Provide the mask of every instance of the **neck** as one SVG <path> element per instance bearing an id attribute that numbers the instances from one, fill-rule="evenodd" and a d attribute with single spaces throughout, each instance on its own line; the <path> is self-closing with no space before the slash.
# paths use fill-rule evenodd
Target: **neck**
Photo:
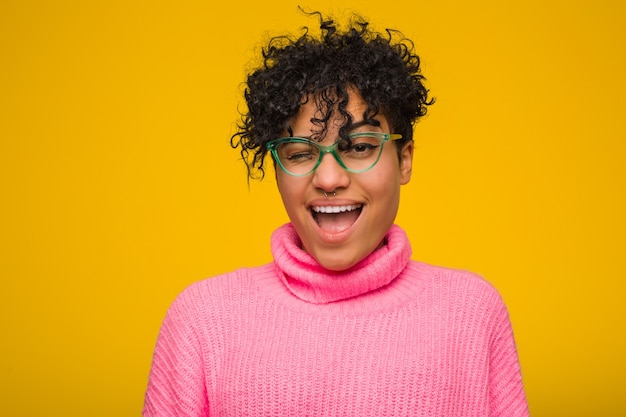
<path id="1" fill-rule="evenodd" d="M 387 285 L 396 278 L 408 263 L 411 255 L 411 248 L 405 233 L 400 227 L 394 225 L 387 234 L 380 247 L 350 269 L 343 271 L 330 271 L 325 269 L 310 255 L 301 248 L 300 241 L 296 232 L 291 224 L 287 224 L 276 230 L 272 237 L 272 251 L 274 256 L 277 272 L 281 280 L 292 294 L 304 301 L 316 304 L 330 303 L 364 295 Z"/>

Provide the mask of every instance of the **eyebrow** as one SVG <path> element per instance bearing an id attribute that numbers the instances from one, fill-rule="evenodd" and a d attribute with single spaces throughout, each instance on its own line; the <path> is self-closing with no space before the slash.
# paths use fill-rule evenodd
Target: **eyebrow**
<path id="1" fill-rule="evenodd" d="M 347 125 L 348 131 L 352 131 L 361 127 L 364 126 L 380 127 L 381 123 L 377 120 L 375 119 L 371 119 L 367 120 L 365 119 L 358 122 Z M 374 123 L 371 122 L 376 122 Z"/>
<path id="2" fill-rule="evenodd" d="M 352 123 L 346 126 L 349 133 L 363 126 L 381 127 L 381 122 L 375 119 L 364 119 L 356 123 Z M 294 137 L 293 129 L 291 125 L 287 123 L 287 132 L 290 137 Z M 313 135 L 298 135 L 297 137 L 303 138 L 309 140 L 313 140 Z"/>

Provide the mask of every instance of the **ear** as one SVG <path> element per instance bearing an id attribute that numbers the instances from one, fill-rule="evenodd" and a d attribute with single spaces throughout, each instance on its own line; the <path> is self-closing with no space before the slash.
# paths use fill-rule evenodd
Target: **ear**
<path id="1" fill-rule="evenodd" d="M 411 140 L 404 144 L 400 156 L 400 181 L 402 185 L 406 184 L 410 181 L 412 173 L 412 165 L 414 146 L 414 142 Z"/>

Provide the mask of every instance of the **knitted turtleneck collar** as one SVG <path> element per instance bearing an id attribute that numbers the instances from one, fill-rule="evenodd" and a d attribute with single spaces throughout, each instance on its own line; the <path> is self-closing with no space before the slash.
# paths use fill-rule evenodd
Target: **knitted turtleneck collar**
<path id="1" fill-rule="evenodd" d="M 334 302 L 358 296 L 375 290 L 387 285 L 399 275 L 409 262 L 411 254 L 411 246 L 405 233 L 398 225 L 393 225 L 385 237 L 387 243 L 369 255 L 350 269 L 338 272 L 325 270 L 315 259 L 301 248 L 301 242 L 292 224 L 287 224 L 277 229 L 273 234 L 271 241 L 276 273 L 292 294 L 308 303 L 321 304 Z"/>

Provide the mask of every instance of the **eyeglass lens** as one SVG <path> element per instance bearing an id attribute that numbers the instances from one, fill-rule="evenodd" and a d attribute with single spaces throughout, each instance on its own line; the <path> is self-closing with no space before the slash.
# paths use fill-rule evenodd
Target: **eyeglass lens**
<path id="1" fill-rule="evenodd" d="M 353 171 L 363 171 L 372 167 L 377 161 L 382 149 L 383 140 L 377 136 L 371 135 L 361 135 L 348 139 L 343 139 L 337 142 L 330 147 L 330 151 L 325 150 L 324 153 L 331 152 L 342 161 L 346 168 Z M 295 140 L 282 142 L 276 149 L 276 153 L 283 168 L 295 175 L 302 175 L 311 172 L 316 166 L 321 157 L 322 148 L 317 143 L 300 139 L 293 139 Z"/>

